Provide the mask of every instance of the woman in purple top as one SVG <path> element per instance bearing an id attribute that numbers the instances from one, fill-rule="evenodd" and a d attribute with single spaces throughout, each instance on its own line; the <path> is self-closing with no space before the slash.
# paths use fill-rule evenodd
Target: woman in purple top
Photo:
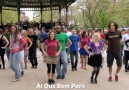
<path id="1" fill-rule="evenodd" d="M 91 83 L 93 83 L 97 84 L 97 79 L 99 72 L 100 67 L 102 62 L 102 58 L 101 51 L 104 50 L 103 47 L 106 48 L 106 44 L 105 46 L 104 42 L 100 41 L 100 34 L 96 33 L 95 33 L 92 38 L 92 41 L 88 43 L 89 44 L 84 46 L 86 47 L 84 47 L 87 52 L 88 52 L 90 56 L 88 62 L 89 65 L 93 67 L 93 70 L 91 78 Z M 89 49 L 93 50 L 91 52 L 87 50 Z M 93 80 L 95 74 L 95 78 L 93 82 Z"/>
<path id="2" fill-rule="evenodd" d="M 19 55 L 20 57 L 20 52 L 24 46 L 26 42 L 25 41 L 21 36 L 22 35 L 19 35 L 17 27 L 18 26 L 12 25 L 11 28 L 10 43 L 10 54 L 9 61 L 11 69 L 15 72 L 15 79 L 11 81 L 14 82 L 19 81 L 20 77 L 19 60 L 20 62 Z"/>

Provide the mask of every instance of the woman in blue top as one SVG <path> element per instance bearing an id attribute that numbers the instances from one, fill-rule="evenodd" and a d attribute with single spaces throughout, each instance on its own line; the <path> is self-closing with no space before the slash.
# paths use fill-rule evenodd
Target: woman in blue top
<path id="1" fill-rule="evenodd" d="M 88 43 L 88 44 L 84 46 L 84 49 L 88 52 L 90 56 L 88 62 L 89 65 L 93 67 L 93 70 L 91 78 L 91 83 L 93 83 L 97 84 L 97 79 L 99 72 L 100 67 L 102 62 L 102 58 L 101 51 L 103 50 L 103 46 L 106 50 L 106 44 L 105 46 L 104 41 L 103 43 L 100 39 L 100 34 L 96 33 L 95 33 L 92 38 L 92 41 Z M 87 50 L 89 49 L 93 50 L 91 52 Z M 95 74 L 95 78 L 93 82 L 93 80 Z"/>

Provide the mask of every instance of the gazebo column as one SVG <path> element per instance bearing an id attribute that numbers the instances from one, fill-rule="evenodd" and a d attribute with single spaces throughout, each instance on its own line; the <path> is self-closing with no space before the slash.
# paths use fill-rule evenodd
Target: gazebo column
<path id="1" fill-rule="evenodd" d="M 18 21 L 18 28 L 20 28 L 19 24 L 20 20 L 20 2 L 21 1 L 17 0 L 17 9 Z"/>
<path id="2" fill-rule="evenodd" d="M 0 6 L 0 22 L 2 22 L 2 6 Z"/>
<path id="3" fill-rule="evenodd" d="M 61 23 L 61 6 L 59 6 L 59 19 Z"/>
<path id="4" fill-rule="evenodd" d="M 53 3 L 52 5 L 53 1 L 52 3 L 53 0 L 50 0 L 50 5 L 51 17 L 51 30 L 53 27 Z"/>
<path id="5" fill-rule="evenodd" d="M 40 16 L 41 20 L 41 24 L 42 22 L 42 13 L 43 9 L 42 2 L 40 8 L 41 18 Z"/>
<path id="6" fill-rule="evenodd" d="M 66 6 L 66 24 L 68 27 L 68 6 Z"/>

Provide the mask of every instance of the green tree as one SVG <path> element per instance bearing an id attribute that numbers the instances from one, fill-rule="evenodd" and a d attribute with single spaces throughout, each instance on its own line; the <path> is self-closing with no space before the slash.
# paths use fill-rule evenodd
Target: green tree
<path id="1" fill-rule="evenodd" d="M 49 11 L 43 11 L 42 14 L 42 19 L 43 19 L 47 22 L 51 20 L 51 12 Z M 35 21 L 39 22 L 41 19 L 41 13 L 39 11 L 35 11 L 34 14 L 33 21 Z M 59 18 L 59 12 L 56 10 L 54 10 L 53 13 L 53 21 L 57 21 Z"/>
<path id="2" fill-rule="evenodd" d="M 127 0 L 118 0 L 117 3 L 114 3 L 110 5 L 109 10 L 109 16 L 112 22 L 113 21 L 114 21 L 118 23 L 119 27 L 124 27 L 129 25 L 129 16 L 128 18 L 129 12 L 129 4 Z"/>
<path id="3" fill-rule="evenodd" d="M 76 3 L 78 3 L 77 5 L 81 12 L 79 13 L 81 13 L 81 17 L 79 19 L 81 20 L 81 24 L 83 21 L 83 26 L 87 27 L 91 27 L 93 30 L 97 27 L 101 28 L 105 28 L 107 26 L 107 22 L 108 24 L 110 20 L 108 12 L 108 9 L 110 5 L 111 1 L 107 0 L 95 0 L 97 1 L 93 0 L 81 0 Z"/>
<path id="4" fill-rule="evenodd" d="M 17 11 L 15 11 L 3 10 L 2 13 L 2 21 L 5 22 L 17 22 L 18 20 Z"/>

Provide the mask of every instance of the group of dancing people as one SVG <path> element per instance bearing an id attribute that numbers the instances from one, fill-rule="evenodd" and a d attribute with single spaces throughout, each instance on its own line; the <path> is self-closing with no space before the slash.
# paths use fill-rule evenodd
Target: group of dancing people
<path id="1" fill-rule="evenodd" d="M 128 56 L 129 51 L 128 46 L 128 42 L 129 38 L 128 34 L 127 34 L 122 37 L 122 36 L 121 32 L 117 30 L 118 28 L 118 24 L 114 22 L 110 22 L 108 26 L 109 30 L 105 33 L 102 33 L 99 28 L 92 33 L 90 33 L 85 30 L 81 30 L 80 33 L 77 33 L 77 30 L 73 28 L 73 29 L 69 31 L 67 27 L 63 29 L 60 25 L 55 25 L 53 29 L 48 32 L 50 33 L 46 33 L 44 28 L 40 28 L 41 33 L 37 36 L 34 32 L 32 28 L 26 29 L 28 30 L 22 30 L 20 33 L 17 27 L 18 26 L 13 25 L 9 28 L 5 28 L 5 32 L 3 32 L 0 28 L 0 53 L 2 64 L 2 66 L 0 63 L 0 68 L 6 69 L 5 68 L 5 62 L 4 57 L 5 51 L 10 64 L 11 69 L 15 72 L 15 79 L 11 81 L 16 82 L 20 80 L 20 77 L 24 75 L 24 69 L 27 69 L 27 56 L 32 66 L 31 68 L 33 68 L 37 69 L 38 65 L 37 58 L 37 47 L 39 47 L 43 55 L 44 61 L 46 64 L 47 68 L 48 80 L 48 84 L 54 84 L 55 82 L 54 78 L 56 70 L 57 75 L 56 79 L 65 79 L 65 78 L 67 71 L 67 66 L 69 61 L 72 63 L 71 64 L 71 71 L 77 71 L 78 69 L 78 65 L 79 55 L 80 53 L 81 65 L 81 69 L 87 70 L 87 64 L 94 68 L 91 74 L 90 80 L 93 85 L 93 83 L 97 84 L 98 83 L 97 78 L 99 74 L 100 69 L 103 65 L 102 66 L 103 58 L 102 54 L 106 49 L 107 55 L 107 65 L 109 69 L 109 76 L 108 81 L 112 83 L 112 67 L 114 59 L 116 60 L 117 68 L 115 74 L 115 81 L 119 81 L 118 74 L 122 66 L 121 44 L 124 44 L 125 58 L 125 70 L 128 71 L 127 69 L 128 65 Z M 126 31 L 129 32 L 129 29 Z M 70 57 L 70 61 L 69 59 L 69 55 Z"/>

